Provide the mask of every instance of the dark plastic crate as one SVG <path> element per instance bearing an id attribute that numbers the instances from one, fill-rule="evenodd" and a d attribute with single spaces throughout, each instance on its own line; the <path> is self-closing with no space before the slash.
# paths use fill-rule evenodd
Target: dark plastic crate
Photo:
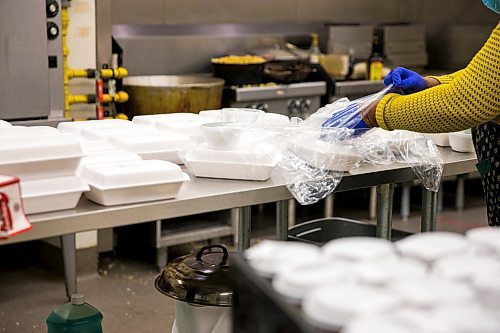
<path id="1" fill-rule="evenodd" d="M 288 240 L 305 242 L 317 245 L 322 245 L 331 240 L 346 237 L 363 236 L 376 237 L 376 225 L 368 224 L 359 221 L 343 218 L 323 218 L 302 223 L 291 227 L 288 232 Z M 395 229 L 392 229 L 391 236 L 391 240 L 396 241 L 412 234 L 411 233 Z"/>

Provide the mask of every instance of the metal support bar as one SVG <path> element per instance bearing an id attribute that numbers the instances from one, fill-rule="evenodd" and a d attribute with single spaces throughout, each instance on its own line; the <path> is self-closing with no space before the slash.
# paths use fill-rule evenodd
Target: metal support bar
<path id="1" fill-rule="evenodd" d="M 334 203 L 334 194 L 330 194 L 325 198 L 324 203 L 324 216 L 325 218 L 329 218 L 333 217 Z"/>
<path id="2" fill-rule="evenodd" d="M 289 228 L 295 225 L 296 223 L 296 203 L 295 199 L 289 199 L 288 202 L 288 226 Z"/>
<path id="3" fill-rule="evenodd" d="M 372 186 L 370 189 L 370 193 L 369 212 L 369 217 L 372 221 L 373 220 L 376 218 L 377 214 L 377 195 L 376 186 Z"/>
<path id="4" fill-rule="evenodd" d="M 383 185 L 378 185 L 376 190 L 377 196 L 377 229 L 376 231 L 377 237 L 388 239 L 391 239 L 392 219 L 393 198 L 394 190 L 394 184 L 385 184 Z"/>
<path id="5" fill-rule="evenodd" d="M 250 247 L 251 222 L 251 206 L 245 206 L 237 208 L 238 212 L 238 242 L 237 247 L 238 251 L 242 251 Z"/>
<path id="6" fill-rule="evenodd" d="M 443 191 L 444 193 L 443 187 L 443 183 L 441 183 L 437 196 L 437 212 L 442 212 L 443 210 Z"/>
<path id="7" fill-rule="evenodd" d="M 406 221 L 409 218 L 410 214 L 411 191 L 411 183 L 403 183 L 402 188 L 401 207 L 400 214 L 402 219 Z"/>
<path id="8" fill-rule="evenodd" d="M 70 234 L 60 236 L 62 250 L 63 256 L 63 260 L 65 280 L 65 284 L 66 294 L 69 300 L 71 297 L 71 295 L 77 293 L 77 285 L 76 262 L 76 249 L 75 232 Z"/>
<path id="9" fill-rule="evenodd" d="M 422 187 L 422 196 L 421 219 L 421 231 L 423 232 L 436 231 L 436 222 L 437 200 L 438 196 L 437 192 L 429 191 Z"/>
<path id="10" fill-rule="evenodd" d="M 457 180 L 456 193 L 455 203 L 456 209 L 460 211 L 464 209 L 465 193 L 464 189 L 465 185 L 466 174 L 462 174 L 457 176 Z"/>
<path id="11" fill-rule="evenodd" d="M 288 213 L 289 215 L 288 206 L 288 200 L 283 200 L 281 201 L 277 201 L 276 204 L 276 239 L 279 240 L 287 240 L 288 234 Z"/>

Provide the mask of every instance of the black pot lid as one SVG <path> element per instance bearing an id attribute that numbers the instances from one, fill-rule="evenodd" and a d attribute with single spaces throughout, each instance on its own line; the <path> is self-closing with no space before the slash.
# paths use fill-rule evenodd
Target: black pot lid
<path id="1" fill-rule="evenodd" d="M 174 261 L 167 265 L 161 275 L 156 278 L 155 285 L 160 292 L 172 298 L 190 303 L 211 306 L 231 306 L 233 293 L 230 284 L 228 272 L 229 268 L 228 260 L 229 254 L 226 248 L 221 245 L 213 245 L 204 247 L 195 255 L 188 255 L 177 258 Z M 211 249 L 221 249 L 222 251 L 212 252 Z"/>

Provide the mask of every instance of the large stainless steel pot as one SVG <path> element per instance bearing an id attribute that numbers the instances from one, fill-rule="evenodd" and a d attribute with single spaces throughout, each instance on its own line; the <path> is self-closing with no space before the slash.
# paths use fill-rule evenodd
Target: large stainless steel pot
<path id="1" fill-rule="evenodd" d="M 221 104 L 222 92 L 224 84 L 224 80 L 206 76 L 179 76 L 153 75 L 151 76 L 133 76 L 124 79 L 124 88 L 129 94 L 129 100 L 125 105 L 126 112 L 129 116 L 140 115 L 166 113 L 186 112 L 197 113 L 202 110 L 219 109 Z"/>

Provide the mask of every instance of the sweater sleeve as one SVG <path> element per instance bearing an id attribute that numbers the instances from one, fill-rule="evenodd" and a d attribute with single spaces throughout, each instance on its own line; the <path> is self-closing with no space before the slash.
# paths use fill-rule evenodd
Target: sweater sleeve
<path id="1" fill-rule="evenodd" d="M 411 95 L 402 96 L 397 94 L 387 94 L 378 104 L 376 110 L 376 118 L 380 127 L 390 130 L 397 129 L 403 129 L 420 132 L 436 133 L 457 131 L 470 128 L 490 121 L 500 116 L 500 24 L 498 24 L 485 44 L 472 60 L 466 68 L 444 78 L 438 79 L 442 84 Z"/>

